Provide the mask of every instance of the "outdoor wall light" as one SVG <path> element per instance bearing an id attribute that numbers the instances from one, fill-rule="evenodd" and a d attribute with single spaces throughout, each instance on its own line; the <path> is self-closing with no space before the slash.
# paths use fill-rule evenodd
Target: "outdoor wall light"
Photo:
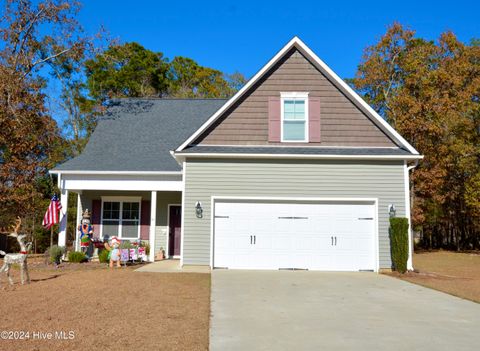
<path id="1" fill-rule="evenodd" d="M 391 218 L 395 217 L 396 213 L 396 209 L 394 204 L 389 204 L 388 207 L 388 211 L 389 215 Z"/>
<path id="2" fill-rule="evenodd" d="M 203 216 L 203 210 L 201 202 L 197 201 L 195 207 L 195 213 L 197 218 L 202 218 Z"/>

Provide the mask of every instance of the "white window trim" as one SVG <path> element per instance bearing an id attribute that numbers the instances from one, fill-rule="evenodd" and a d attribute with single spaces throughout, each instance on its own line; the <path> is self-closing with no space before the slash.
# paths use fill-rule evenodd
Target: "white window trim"
<path id="1" fill-rule="evenodd" d="M 280 112 L 281 116 L 281 143 L 309 143 L 309 119 L 308 98 L 309 92 L 280 92 L 281 100 L 281 108 Z M 284 104 L 285 100 L 303 100 L 305 103 L 305 140 L 284 140 Z"/>
<path id="2" fill-rule="evenodd" d="M 141 197 L 125 196 L 101 196 L 101 218 L 100 237 L 103 241 L 104 236 L 103 235 L 103 220 L 104 202 L 119 202 L 120 204 L 119 223 L 119 227 L 118 232 L 116 236 L 122 240 L 131 240 L 131 241 L 140 239 L 141 229 L 141 205 L 142 199 Z M 137 238 L 123 238 L 121 234 L 122 232 L 122 224 L 123 218 L 122 220 L 123 202 L 135 202 L 139 203 L 139 210 L 138 229 Z"/>

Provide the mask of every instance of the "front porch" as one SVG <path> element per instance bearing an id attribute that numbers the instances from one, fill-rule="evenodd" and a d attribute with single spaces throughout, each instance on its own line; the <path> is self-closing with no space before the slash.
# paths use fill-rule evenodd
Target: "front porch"
<path id="1" fill-rule="evenodd" d="M 154 262 L 157 255 L 163 250 L 166 258 L 176 258 L 181 259 L 181 221 L 182 188 L 181 175 L 170 176 L 166 180 L 164 175 L 154 175 L 142 176 L 111 174 L 113 175 L 100 175 L 103 179 L 99 182 L 99 175 L 75 174 L 58 174 L 62 208 L 60 219 L 60 230 L 58 238 L 58 246 L 66 246 L 67 230 L 67 219 L 69 215 L 76 216 L 76 229 L 81 223 L 83 211 L 88 209 L 91 215 L 91 222 L 93 229 L 93 238 L 100 240 L 116 236 L 123 241 L 139 241 L 150 246 L 148 258 L 149 262 Z M 77 194 L 77 209 L 75 214 L 68 213 L 67 197 L 70 192 Z M 69 237 L 74 237 L 73 247 L 75 251 L 80 251 L 80 234 L 78 230 L 73 233 L 69 233 Z"/>

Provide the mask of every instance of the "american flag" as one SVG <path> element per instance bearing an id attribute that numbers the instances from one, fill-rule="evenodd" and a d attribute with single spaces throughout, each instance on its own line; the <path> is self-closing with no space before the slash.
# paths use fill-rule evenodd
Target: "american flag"
<path id="1" fill-rule="evenodd" d="M 43 219 L 42 224 L 46 229 L 48 229 L 59 222 L 59 217 L 58 213 L 62 208 L 61 204 L 56 194 L 52 198 L 48 208 L 45 214 Z"/>

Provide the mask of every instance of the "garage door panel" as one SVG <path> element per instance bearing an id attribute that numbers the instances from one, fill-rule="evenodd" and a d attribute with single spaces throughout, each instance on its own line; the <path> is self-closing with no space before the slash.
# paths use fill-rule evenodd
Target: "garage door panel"
<path id="1" fill-rule="evenodd" d="M 309 258 L 309 265 L 306 269 L 317 270 L 335 270 L 334 267 L 332 257 L 331 255 L 323 254 L 325 255 L 318 254 L 320 255 L 311 255 Z"/>
<path id="2" fill-rule="evenodd" d="M 292 248 L 292 237 L 285 233 L 277 235 L 271 232 L 270 235 L 265 235 L 261 234 L 257 235 L 256 244 L 258 242 L 259 248 L 266 249 L 271 249 L 279 251 L 281 250 L 288 251 Z"/>
<path id="3" fill-rule="evenodd" d="M 299 268 L 319 270 L 351 270 L 374 269 L 375 265 L 374 244 L 374 204 L 316 203 L 270 203 L 248 202 L 220 202 L 215 204 L 214 241 L 214 267 L 254 269 L 266 269 Z M 255 240 L 250 240 L 251 234 Z M 336 237 L 337 241 L 331 240 Z"/>

